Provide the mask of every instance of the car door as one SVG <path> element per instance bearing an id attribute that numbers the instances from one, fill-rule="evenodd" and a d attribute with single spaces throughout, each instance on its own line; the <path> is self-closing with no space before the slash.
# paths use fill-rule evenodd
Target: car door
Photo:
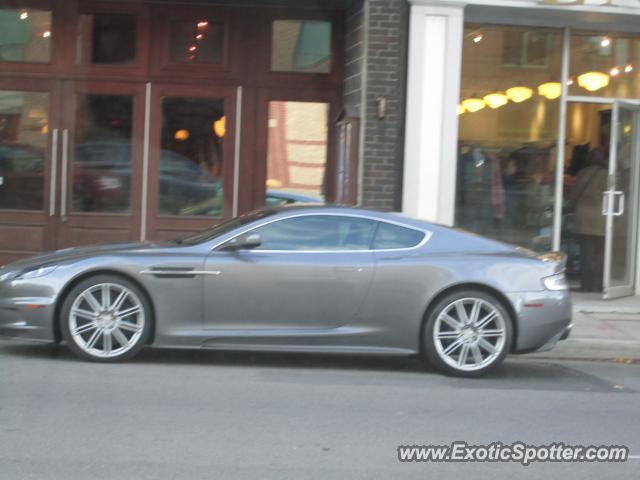
<path id="1" fill-rule="evenodd" d="M 307 214 L 277 219 L 245 233 L 260 235 L 261 245 L 249 250 L 226 251 L 223 246 L 210 254 L 206 261 L 206 270 L 213 273 L 205 277 L 205 320 L 207 329 L 332 329 L 348 324 L 356 316 L 370 287 L 374 266 L 373 255 L 369 248 L 378 222 L 362 217 L 339 215 Z"/>

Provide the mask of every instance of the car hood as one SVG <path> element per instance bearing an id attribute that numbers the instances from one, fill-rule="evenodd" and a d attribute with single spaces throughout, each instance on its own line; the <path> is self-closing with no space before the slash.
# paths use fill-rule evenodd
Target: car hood
<path id="1" fill-rule="evenodd" d="M 17 261 L 8 265 L 2 267 L 3 270 L 15 270 L 49 264 L 57 264 L 75 260 L 79 260 L 87 257 L 104 254 L 110 254 L 122 252 L 129 253 L 139 251 L 144 251 L 152 249 L 159 248 L 160 244 L 149 242 L 137 242 L 133 243 L 128 243 L 108 244 L 80 247 L 75 247 L 63 249 Z"/>

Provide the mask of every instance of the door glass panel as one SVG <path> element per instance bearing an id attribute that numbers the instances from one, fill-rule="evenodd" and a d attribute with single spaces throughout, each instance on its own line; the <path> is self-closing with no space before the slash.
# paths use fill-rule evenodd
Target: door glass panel
<path id="1" fill-rule="evenodd" d="M 273 22 L 272 27 L 271 66 L 272 71 L 287 72 L 318 73 L 329 73 L 331 69 L 331 22 L 326 21 L 290 20 L 278 20 Z"/>
<path id="2" fill-rule="evenodd" d="M 609 287 L 633 286 L 633 281 L 634 266 L 635 218 L 637 214 L 635 210 L 636 186 L 636 176 L 638 148 L 637 138 L 638 134 L 636 119 L 636 111 L 620 107 L 617 125 L 617 144 L 615 166 L 615 192 L 613 200 L 611 259 L 609 277 Z"/>
<path id="3" fill-rule="evenodd" d="M 47 151 L 49 111 L 49 94 L 36 92 L 0 91 L 0 209 L 41 210 L 45 207 L 43 201 L 45 161 Z"/>
<path id="4" fill-rule="evenodd" d="M 602 292 L 603 283 L 605 238 L 605 218 L 602 214 L 602 196 L 607 187 L 612 112 L 610 104 L 576 103 L 571 102 L 567 104 L 566 131 L 565 164 L 561 250 L 568 254 L 566 271 L 572 289 L 593 292 Z"/>
<path id="5" fill-rule="evenodd" d="M 224 101 L 217 99 L 187 98 L 165 97 L 162 102 L 162 126 L 159 183 L 159 213 L 165 215 L 195 216 L 200 215 L 221 217 L 223 205 L 223 143 L 226 131 L 226 118 L 224 114 Z"/>
<path id="6" fill-rule="evenodd" d="M 224 24 L 219 22 L 214 22 L 204 19 L 199 20 L 181 21 L 175 21 L 170 23 L 169 54 L 170 62 L 177 63 L 214 64 L 222 64 L 224 57 Z"/>
<path id="7" fill-rule="evenodd" d="M 49 62 L 51 55 L 51 11 L 31 9 L 11 9 L 1 8 L 0 13 L 0 61 L 7 62 Z"/>
<path id="8" fill-rule="evenodd" d="M 97 14 L 84 14 L 79 16 L 77 51 L 77 64 L 129 64 L 134 62 L 136 57 L 136 34 L 137 20 L 134 14 L 120 14 L 101 13 Z"/>
<path id="9" fill-rule="evenodd" d="M 133 100 L 131 96 L 91 94 L 78 96 L 75 124 L 75 141 L 73 175 L 73 211 L 80 212 L 124 213 L 130 212 L 132 161 L 132 130 Z"/>
<path id="10" fill-rule="evenodd" d="M 269 105 L 269 114 L 267 172 L 267 201 L 273 204 L 272 198 L 288 194 L 286 203 L 299 202 L 313 202 L 324 201 L 325 193 L 328 132 L 328 117 L 329 107 L 328 103 L 312 102 L 272 101 Z"/>
<path id="11" fill-rule="evenodd" d="M 569 95 L 627 98 L 640 98 L 640 35 L 613 35 L 591 32 L 572 32 L 570 42 L 570 70 Z"/>
<path id="12" fill-rule="evenodd" d="M 256 229 L 250 232 L 260 234 L 262 242 L 258 250 L 313 250 L 317 251 L 330 250 L 369 250 L 377 222 L 368 219 L 343 216 L 319 215 L 310 215 L 291 218 L 271 223 Z"/>

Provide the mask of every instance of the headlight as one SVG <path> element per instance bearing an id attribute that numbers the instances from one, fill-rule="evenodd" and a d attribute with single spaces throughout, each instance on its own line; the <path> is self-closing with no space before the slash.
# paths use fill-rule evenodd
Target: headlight
<path id="1" fill-rule="evenodd" d="M 21 270 L 15 271 L 10 271 L 0 275 L 0 281 L 17 280 L 24 280 L 36 278 L 41 277 L 47 275 L 52 272 L 57 268 L 57 265 L 42 265 L 44 266 L 33 267 Z"/>
<path id="2" fill-rule="evenodd" d="M 546 289 L 554 291 L 567 290 L 569 289 L 566 277 L 564 273 L 560 273 L 544 278 L 543 283 Z"/>

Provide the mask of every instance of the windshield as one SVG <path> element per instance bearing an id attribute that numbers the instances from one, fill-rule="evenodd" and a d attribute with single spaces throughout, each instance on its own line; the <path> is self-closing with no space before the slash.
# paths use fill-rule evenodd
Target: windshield
<path id="1" fill-rule="evenodd" d="M 275 214 L 278 211 L 274 209 L 265 209 L 240 216 L 217 225 L 214 227 L 190 236 L 176 239 L 175 242 L 182 245 L 195 245 L 207 242 L 226 234 L 237 228 L 255 221 Z"/>

